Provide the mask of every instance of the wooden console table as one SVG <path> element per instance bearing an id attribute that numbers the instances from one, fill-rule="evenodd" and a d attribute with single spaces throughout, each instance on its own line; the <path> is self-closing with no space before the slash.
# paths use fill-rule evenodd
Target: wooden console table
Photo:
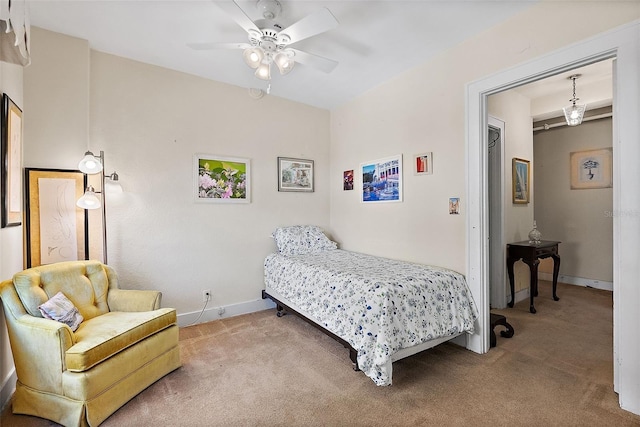
<path id="1" fill-rule="evenodd" d="M 558 254 L 558 249 L 559 241 L 543 241 L 537 244 L 529 243 L 529 241 L 524 241 L 507 244 L 507 268 L 510 284 L 511 296 L 511 300 L 508 304 L 509 307 L 513 307 L 515 298 L 514 283 L 514 266 L 515 262 L 521 259 L 530 267 L 530 312 L 535 314 L 536 310 L 534 306 L 534 297 L 538 295 L 538 270 L 539 260 L 550 257 L 554 260 L 553 275 L 553 300 L 558 301 L 559 299 L 556 293 L 557 289 L 557 284 L 560 262 L 560 257 Z"/>

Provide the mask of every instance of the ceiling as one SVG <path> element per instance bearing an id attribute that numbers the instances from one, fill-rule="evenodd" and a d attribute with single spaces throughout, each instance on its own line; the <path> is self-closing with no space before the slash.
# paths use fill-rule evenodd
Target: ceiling
<path id="1" fill-rule="evenodd" d="M 332 109 L 412 67 L 425 62 L 441 52 L 501 22 L 533 5 L 535 1 L 466 0 L 380 1 L 354 0 L 349 1 L 281 0 L 283 12 L 277 20 L 284 28 L 322 8 L 327 7 L 340 23 L 337 28 L 295 43 L 292 47 L 338 61 L 338 66 L 329 74 L 298 63 L 293 71 L 284 77 L 273 71 L 269 94 L 325 109 Z M 211 0 L 70 0 L 31 0 L 29 4 L 31 25 L 86 40 L 92 49 L 246 88 L 267 89 L 267 84 L 253 76 L 253 71 L 243 62 L 241 50 L 195 50 L 188 47 L 188 43 L 213 42 L 239 43 L 248 41 L 246 32 Z M 254 1 L 237 1 L 239 5 L 252 20 L 262 18 Z"/>
<path id="2" fill-rule="evenodd" d="M 587 111 L 613 104 L 613 59 L 608 59 L 567 71 L 512 89 L 514 91 L 530 99 L 531 103 L 531 113 L 534 122 L 563 115 L 562 108 L 569 105 L 573 94 L 573 84 L 570 77 L 574 75 L 580 75 L 576 80 L 576 95 L 579 99 L 578 104 L 587 104 Z"/>

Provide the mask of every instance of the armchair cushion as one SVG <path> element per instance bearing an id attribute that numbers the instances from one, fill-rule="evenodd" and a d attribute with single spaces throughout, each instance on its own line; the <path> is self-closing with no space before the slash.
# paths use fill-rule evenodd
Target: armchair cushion
<path id="1" fill-rule="evenodd" d="M 43 317 L 38 308 L 42 304 L 59 292 L 63 292 L 72 302 L 86 321 L 92 318 L 108 312 L 107 295 L 109 288 L 109 280 L 103 264 L 96 262 L 64 262 L 25 270 L 14 275 L 13 282 L 22 303 L 29 314 L 36 317 Z"/>
<path id="2" fill-rule="evenodd" d="M 110 312 L 83 322 L 75 333 L 76 343 L 65 352 L 65 362 L 68 370 L 72 372 L 81 372 L 85 371 L 134 344 L 168 327 L 177 322 L 175 309 L 169 308 L 162 308 L 154 311 L 138 312 Z"/>
<path id="3" fill-rule="evenodd" d="M 59 292 L 46 302 L 37 307 L 41 313 L 45 318 L 58 321 L 66 324 L 70 327 L 72 331 L 75 331 L 83 320 L 83 318 L 79 313 L 77 308 L 73 304 L 62 292 Z"/>

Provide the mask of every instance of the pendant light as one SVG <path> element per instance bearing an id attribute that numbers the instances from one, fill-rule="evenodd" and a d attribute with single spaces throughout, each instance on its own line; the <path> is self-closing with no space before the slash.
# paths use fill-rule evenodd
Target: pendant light
<path id="1" fill-rule="evenodd" d="M 575 103 L 580 99 L 576 97 L 576 80 L 582 75 L 578 74 L 574 74 L 567 78 L 573 81 L 573 96 L 570 100 L 572 103 L 572 105 L 563 108 L 563 110 L 567 124 L 570 126 L 575 126 L 581 124 L 586 110 L 586 104 L 579 105 Z"/>

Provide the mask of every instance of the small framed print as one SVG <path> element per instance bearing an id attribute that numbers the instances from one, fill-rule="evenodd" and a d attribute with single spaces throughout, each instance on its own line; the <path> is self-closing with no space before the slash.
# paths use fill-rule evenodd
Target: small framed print
<path id="1" fill-rule="evenodd" d="M 453 198 L 449 198 L 449 214 L 456 215 L 460 214 L 460 198 L 456 197 L 451 197 Z"/>
<path id="2" fill-rule="evenodd" d="M 347 191 L 348 190 L 353 190 L 354 188 L 354 172 L 353 170 L 343 171 L 343 190 Z"/>
<path id="3" fill-rule="evenodd" d="M 283 192 L 314 192 L 314 160 L 301 159 L 282 157 L 278 157 L 278 191 Z"/>
<path id="4" fill-rule="evenodd" d="M 414 175 L 429 175 L 433 173 L 433 159 L 432 152 L 428 152 L 426 153 L 418 154 L 414 156 Z"/>

